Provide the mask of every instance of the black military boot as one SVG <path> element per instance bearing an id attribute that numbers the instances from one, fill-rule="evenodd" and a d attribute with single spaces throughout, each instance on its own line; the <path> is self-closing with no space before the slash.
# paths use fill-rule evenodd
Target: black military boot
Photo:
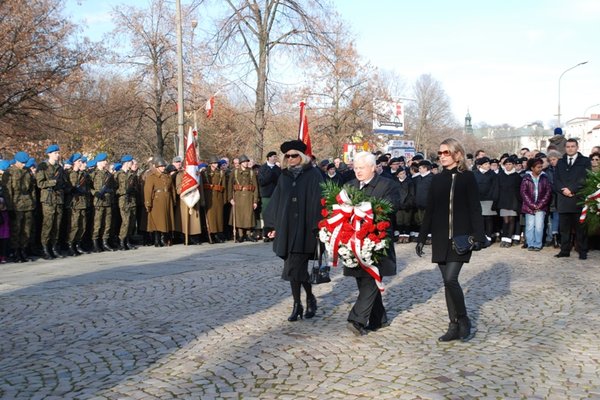
<path id="1" fill-rule="evenodd" d="M 154 246 L 157 247 L 163 247 L 164 245 L 161 240 L 161 232 L 154 231 Z"/>
<path id="2" fill-rule="evenodd" d="M 118 250 L 129 250 L 129 247 L 128 247 L 125 239 L 119 241 L 119 245 Z"/>
<path id="3" fill-rule="evenodd" d="M 46 260 L 51 260 L 55 258 L 51 251 L 50 252 L 50 247 L 46 245 L 44 245 L 42 249 L 43 253 L 42 257 Z"/>
<path id="4" fill-rule="evenodd" d="M 58 244 L 55 244 L 52 249 L 53 252 L 56 258 L 66 258 L 64 257 L 66 256 L 62 255 L 60 247 Z"/>
<path id="5" fill-rule="evenodd" d="M 74 244 L 72 243 L 68 243 L 68 247 L 67 252 L 68 256 L 76 256 L 80 255 L 77 251 Z"/>
<path id="6" fill-rule="evenodd" d="M 26 251 L 24 248 L 20 248 L 19 250 L 18 248 L 18 254 L 21 262 L 28 262 L 33 260 L 28 256 Z"/>
<path id="7" fill-rule="evenodd" d="M 459 326 L 457 321 L 453 321 L 449 323 L 448 331 L 445 334 L 438 338 L 438 340 L 442 342 L 446 342 L 459 339 Z"/>
<path id="8" fill-rule="evenodd" d="M 100 246 L 100 241 L 99 239 L 97 240 L 93 240 L 93 252 L 95 253 L 99 253 L 103 251 L 103 249 L 101 245 Z"/>
<path id="9" fill-rule="evenodd" d="M 130 237 L 126 237 L 125 240 L 126 245 L 129 249 L 134 250 L 138 248 L 137 246 L 133 244 Z"/>
<path id="10" fill-rule="evenodd" d="M 104 251 L 116 251 L 115 249 L 110 246 L 107 239 L 104 239 L 102 242 L 102 247 Z"/>
<path id="11" fill-rule="evenodd" d="M 90 252 L 85 250 L 81 247 L 81 243 L 79 242 L 75 244 L 75 250 L 80 254 L 89 254 Z"/>

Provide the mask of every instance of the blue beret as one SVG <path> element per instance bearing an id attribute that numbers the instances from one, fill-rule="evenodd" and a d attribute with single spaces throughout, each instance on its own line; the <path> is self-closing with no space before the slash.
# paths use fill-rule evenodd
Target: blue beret
<path id="1" fill-rule="evenodd" d="M 75 163 L 74 162 L 81 159 L 82 158 L 82 154 L 78 152 L 75 152 L 70 158 L 71 163 Z"/>
<path id="2" fill-rule="evenodd" d="M 29 155 L 25 152 L 24 151 L 20 151 L 16 153 L 14 159 L 17 161 L 22 163 L 26 163 L 29 159 Z"/>
<path id="3" fill-rule="evenodd" d="M 219 167 L 227 163 L 226 162 L 226 161 L 222 159 L 223 160 L 219 160 L 218 162 L 218 165 Z"/>
<path id="4" fill-rule="evenodd" d="M 88 160 L 86 156 L 82 156 L 81 159 L 82 163 L 86 163 Z"/>
<path id="5" fill-rule="evenodd" d="M 198 169 L 205 168 L 209 165 L 206 163 L 201 163 L 198 165 Z"/>
<path id="6" fill-rule="evenodd" d="M 31 168 L 33 166 L 37 166 L 35 158 L 32 157 L 28 159 L 25 165 L 25 168 Z"/>
<path id="7" fill-rule="evenodd" d="M 16 161 L 14 158 L 10 160 L 9 163 L 10 165 L 14 165 L 16 162 Z"/>
<path id="8" fill-rule="evenodd" d="M 122 156 L 121 161 L 122 163 L 131 161 L 133 160 L 133 156 L 128 154 Z"/>
<path id="9" fill-rule="evenodd" d="M 70 158 L 64 161 L 65 166 L 66 165 L 71 165 L 73 164 L 73 160 L 72 162 L 71 158 Z"/>
<path id="10" fill-rule="evenodd" d="M 92 168 L 96 166 L 97 161 L 96 159 L 92 159 L 88 161 L 87 166 L 90 168 Z"/>
<path id="11" fill-rule="evenodd" d="M 7 170 L 10 166 L 10 162 L 7 160 L 0 160 L 0 171 L 3 171 Z"/>
<path id="12" fill-rule="evenodd" d="M 122 163 L 116 162 L 118 163 L 114 163 L 114 168 L 113 166 L 114 171 L 119 171 L 122 167 Z"/>
<path id="13" fill-rule="evenodd" d="M 103 152 L 101 153 L 97 154 L 95 158 L 96 162 L 105 161 L 107 158 L 107 154 Z"/>
<path id="14" fill-rule="evenodd" d="M 58 145 L 57 144 L 53 144 L 48 146 L 45 152 L 47 154 L 58 151 L 60 150 Z"/>

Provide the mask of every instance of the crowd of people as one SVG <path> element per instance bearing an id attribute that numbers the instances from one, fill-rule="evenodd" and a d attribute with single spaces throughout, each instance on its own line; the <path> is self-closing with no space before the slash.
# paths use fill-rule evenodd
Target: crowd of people
<path id="1" fill-rule="evenodd" d="M 267 233 L 274 228 L 264 223 L 263 210 L 267 207 L 282 172 L 278 153 L 270 150 L 263 163 L 256 163 L 245 155 L 233 159 L 211 156 L 198 166 L 200 200 L 190 209 L 180 198 L 184 169 L 181 157 L 174 157 L 170 164 L 158 157 L 147 160 L 141 168 L 137 159 L 127 154 L 111 161 L 105 152 L 89 158 L 79 152 L 63 158 L 59 146 L 54 144 L 46 148 L 46 159 L 38 163 L 24 151 L 18 151 L 10 160 L 0 160 L 0 263 L 29 261 L 36 257 L 47 259 L 96 252 L 136 249 L 138 245 L 168 246 L 180 243 L 192 244 L 272 240 Z M 545 246 L 552 246 L 560 250 L 556 257 L 569 257 L 573 245 L 583 260 L 589 248 L 588 235 L 578 221 L 581 206 L 579 193 L 588 171 L 600 169 L 600 149 L 596 146 L 589 158 L 579 153 L 577 140 L 563 138 L 562 146 L 553 144 L 543 151 L 523 149 L 517 154 L 506 153 L 491 159 L 484 150 L 466 154 L 465 162 L 477 180 L 485 234 L 490 242 L 504 248 L 519 245 L 536 252 Z M 395 218 L 394 239 L 397 243 L 417 242 L 434 176 L 440 172 L 439 157 L 428 159 L 418 153 L 411 158 L 395 157 L 375 151 L 376 174 L 393 181 L 399 197 Z M 352 161 L 346 163 L 339 158 L 318 160 L 313 156 L 310 164 L 319 170 L 324 180 L 344 185 L 356 177 Z M 598 247 L 594 237 L 590 246 Z"/>

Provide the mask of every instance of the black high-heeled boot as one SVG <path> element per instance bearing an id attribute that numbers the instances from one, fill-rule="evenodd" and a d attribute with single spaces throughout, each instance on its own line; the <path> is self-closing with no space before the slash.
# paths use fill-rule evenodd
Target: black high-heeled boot
<path id="1" fill-rule="evenodd" d="M 468 341 L 471 337 L 471 323 L 468 317 L 466 316 L 465 316 L 458 319 L 458 335 L 461 341 Z"/>
<path id="2" fill-rule="evenodd" d="M 302 303 L 294 303 L 292 312 L 290 316 L 288 317 L 288 321 L 292 322 L 293 321 L 297 321 L 299 317 L 301 320 L 303 317 L 303 308 Z"/>
<path id="3" fill-rule="evenodd" d="M 457 321 L 453 321 L 449 323 L 449 326 L 447 331 L 445 334 L 438 338 L 438 340 L 442 342 L 446 342 L 459 339 L 459 326 Z"/>
<path id="4" fill-rule="evenodd" d="M 317 301 L 315 296 L 311 295 L 310 297 L 307 297 L 307 307 L 304 316 L 307 320 L 315 316 L 317 309 Z"/>

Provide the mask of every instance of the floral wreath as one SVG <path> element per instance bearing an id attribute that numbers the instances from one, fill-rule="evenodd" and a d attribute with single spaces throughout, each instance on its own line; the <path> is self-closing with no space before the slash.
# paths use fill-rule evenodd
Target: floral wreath
<path id="1" fill-rule="evenodd" d="M 586 179 L 586 183 L 581 193 L 584 195 L 583 208 L 580 218 L 580 223 L 585 223 L 588 233 L 593 234 L 600 231 L 600 172 L 594 172 L 588 171 L 588 175 Z"/>
<path id="2" fill-rule="evenodd" d="M 386 255 L 391 242 L 387 230 L 390 226 L 389 217 L 393 210 L 392 204 L 386 200 L 368 196 L 357 188 L 349 185 L 339 186 L 332 181 L 321 183 L 323 196 L 321 200 L 323 220 L 319 221 L 319 240 L 325 244 L 326 250 L 335 268 L 340 258 L 345 267 L 352 268 L 361 267 L 374 278 L 380 291 L 384 290 L 379 268 L 375 266 L 380 258 Z"/>

